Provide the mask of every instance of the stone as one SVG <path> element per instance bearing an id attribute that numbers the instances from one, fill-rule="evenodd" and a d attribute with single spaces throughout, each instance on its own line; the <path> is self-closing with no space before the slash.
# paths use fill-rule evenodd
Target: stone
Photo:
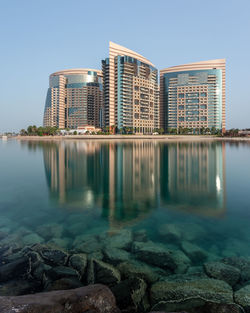
<path id="1" fill-rule="evenodd" d="M 44 242 L 44 239 L 35 233 L 30 233 L 32 234 L 29 234 L 23 237 L 22 240 L 25 245 L 31 245 Z"/>
<path id="2" fill-rule="evenodd" d="M 87 268 L 87 255 L 82 253 L 80 254 L 73 254 L 69 259 L 69 266 L 70 266 L 76 270 L 77 270 L 80 275 L 81 279 L 85 273 L 85 272 Z"/>
<path id="3" fill-rule="evenodd" d="M 62 278 L 48 283 L 46 286 L 46 291 L 59 290 L 65 290 L 78 288 L 83 286 L 83 285 L 79 280 L 72 278 Z"/>
<path id="4" fill-rule="evenodd" d="M 38 244 L 34 246 L 32 246 L 32 249 L 40 254 L 43 259 L 47 262 L 57 265 L 65 265 L 67 262 L 68 258 L 68 254 L 62 250 L 61 249 L 57 249 L 49 248 L 49 247 Z"/>
<path id="5" fill-rule="evenodd" d="M 209 313 L 243 313 L 242 308 L 238 305 L 234 303 L 230 304 L 220 304 L 212 303 L 208 303 L 199 310 L 198 309 L 197 313 L 204 313 L 202 312 Z"/>
<path id="6" fill-rule="evenodd" d="M 148 240 L 147 235 L 147 231 L 144 229 L 140 229 L 142 230 L 138 230 L 133 233 L 133 239 L 134 241 L 145 242 Z"/>
<path id="7" fill-rule="evenodd" d="M 250 285 L 248 285 L 240 289 L 234 293 L 234 299 L 236 303 L 243 307 L 246 313 L 249 313 L 250 311 Z"/>
<path id="8" fill-rule="evenodd" d="M 105 246 L 108 247 L 117 248 L 127 250 L 129 251 L 131 249 L 131 245 L 133 240 L 132 231 L 128 229 L 124 229 L 119 232 L 120 233 L 110 234 L 106 235 Z"/>
<path id="9" fill-rule="evenodd" d="M 177 264 L 175 262 L 172 251 L 166 249 L 162 246 L 158 244 L 153 243 L 152 241 L 149 241 L 145 243 L 143 242 L 134 242 L 133 247 L 133 251 L 135 255 L 136 258 L 144 262 L 167 270 L 173 271 L 177 268 Z"/>
<path id="10" fill-rule="evenodd" d="M 188 269 L 190 266 L 191 262 L 189 258 L 181 251 L 179 250 L 175 250 L 177 251 L 172 251 L 172 257 L 176 266 L 175 270 L 174 271 L 175 273 L 180 274 L 186 273 Z"/>
<path id="11" fill-rule="evenodd" d="M 136 277 L 132 278 L 122 281 L 113 287 L 112 286 L 111 290 L 116 298 L 119 308 L 123 310 L 125 309 L 130 312 L 134 309 L 136 311 L 139 309 L 145 294 L 147 286 L 145 282 L 141 279 Z"/>
<path id="12" fill-rule="evenodd" d="M 67 249 L 69 247 L 70 243 L 70 239 L 68 238 L 53 238 L 47 242 L 47 245 L 53 248 L 60 248 Z"/>
<path id="13" fill-rule="evenodd" d="M 14 279 L 0 284 L 0 296 L 16 296 L 20 295 L 29 294 L 36 292 L 41 291 L 42 287 L 40 283 L 38 282 L 31 281 L 25 280 L 18 280 Z"/>
<path id="14" fill-rule="evenodd" d="M 36 232 L 47 241 L 51 239 L 58 238 L 60 238 L 62 234 L 63 230 L 63 226 L 59 224 L 53 223 L 49 223 L 51 224 L 40 225 L 42 226 L 37 227 Z"/>
<path id="15" fill-rule="evenodd" d="M 246 282 L 250 280 L 250 258 L 242 257 L 226 257 L 228 258 L 223 258 L 221 261 L 222 263 L 233 266 L 237 268 L 241 271 L 241 280 L 242 282 Z"/>
<path id="16" fill-rule="evenodd" d="M 71 313 L 78 313 L 76 312 L 85 313 L 120 313 L 120 310 L 117 308 L 115 298 L 111 291 L 106 286 L 100 285 L 93 285 L 69 290 L 53 291 L 21 296 L 11 297 L 4 296 L 0 298 L 0 313 L 7 313 L 15 312 L 22 313 L 60 313 L 64 312 Z"/>
<path id="17" fill-rule="evenodd" d="M 123 262 L 118 265 L 117 268 L 120 272 L 123 278 L 125 279 L 137 277 L 142 279 L 149 284 L 151 284 L 157 281 L 162 277 L 165 275 L 164 271 L 159 268 L 154 268 L 144 263 L 138 261 L 132 260 L 129 262 Z"/>
<path id="18" fill-rule="evenodd" d="M 150 293 L 152 306 L 153 304 L 152 310 L 165 310 L 170 312 L 172 311 L 187 310 L 202 306 L 208 302 L 213 302 L 227 304 L 233 303 L 233 295 L 232 288 L 228 284 L 223 281 L 212 279 L 194 279 L 192 280 L 168 281 L 164 281 L 156 282 L 151 288 Z"/>
<path id="19" fill-rule="evenodd" d="M 194 264 L 199 264 L 205 261 L 206 260 L 208 255 L 207 254 L 204 250 L 195 244 L 188 242 L 189 241 L 184 241 L 183 243 L 182 241 L 181 247 L 185 254 L 191 259 Z"/>
<path id="20" fill-rule="evenodd" d="M 110 247 L 107 247 L 107 248 L 103 250 L 104 256 L 104 260 L 108 263 L 113 264 L 111 265 L 116 265 L 120 263 L 125 261 L 129 261 L 130 257 L 130 253 L 122 249 Z"/>
<path id="21" fill-rule="evenodd" d="M 13 278 L 23 277 L 27 275 L 29 271 L 30 267 L 29 266 L 29 261 L 27 257 L 21 257 L 12 262 L 0 266 L 0 282 L 4 282 L 9 280 Z"/>
<path id="22" fill-rule="evenodd" d="M 49 279 L 49 273 L 52 268 L 51 266 L 43 263 L 39 263 L 39 264 L 35 269 L 32 274 L 32 275 L 35 279 L 39 281 L 45 285 Z"/>
<path id="23" fill-rule="evenodd" d="M 241 273 L 240 270 L 235 267 L 219 262 L 212 262 L 208 263 L 204 263 L 204 269 L 206 273 L 209 277 L 225 281 L 226 282 L 230 285 L 232 286 L 236 285 L 240 278 Z"/>
<path id="24" fill-rule="evenodd" d="M 98 236 L 90 235 L 82 235 L 76 237 L 73 243 L 74 249 L 78 252 L 83 253 L 87 253 L 87 254 L 96 252 L 97 251 L 101 251 L 102 247 L 102 245 L 99 241 L 97 237 Z"/>
<path id="25" fill-rule="evenodd" d="M 108 286 L 112 286 L 120 282 L 121 278 L 120 273 L 116 268 L 109 264 L 99 260 L 93 260 L 94 270 L 95 279 L 95 283 L 99 283 L 104 284 Z"/>
<path id="26" fill-rule="evenodd" d="M 163 224 L 159 227 L 158 231 L 159 235 L 163 237 L 164 238 L 166 242 L 174 243 L 178 243 L 181 241 L 182 233 L 181 229 L 175 224 Z"/>
<path id="27" fill-rule="evenodd" d="M 182 236 L 183 240 L 192 242 L 195 241 L 199 241 L 204 237 L 206 237 L 206 232 L 203 227 L 196 223 L 181 223 L 179 224 L 178 224 L 182 231 Z"/>
<path id="28" fill-rule="evenodd" d="M 53 267 L 48 271 L 48 275 L 52 280 L 56 280 L 62 278 L 70 278 L 79 279 L 80 277 L 79 273 L 74 269 L 70 267 L 62 266 L 55 266 L 57 267 Z"/>

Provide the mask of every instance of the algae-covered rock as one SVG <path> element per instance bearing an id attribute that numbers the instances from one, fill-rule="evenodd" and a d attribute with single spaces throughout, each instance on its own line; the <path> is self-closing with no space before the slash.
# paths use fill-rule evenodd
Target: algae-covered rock
<path id="1" fill-rule="evenodd" d="M 143 242 L 135 242 L 133 245 L 133 251 L 135 255 L 136 258 L 146 263 L 162 268 L 167 270 L 174 271 L 177 267 L 177 265 L 174 259 L 172 251 L 166 249 L 162 246 L 158 244 L 153 243 L 152 241 L 149 241 L 145 243 Z"/>
<path id="2" fill-rule="evenodd" d="M 150 295 L 151 293 L 151 300 L 154 310 L 162 310 L 171 311 L 186 310 L 201 306 L 207 302 L 224 303 L 233 303 L 233 297 L 232 288 L 228 284 L 223 281 L 212 279 L 196 279 L 187 281 L 186 280 L 180 281 L 161 281 L 154 284 L 151 288 Z"/>
<path id="3" fill-rule="evenodd" d="M 95 280 L 95 283 L 101 283 L 110 286 L 112 286 L 118 283 L 121 279 L 120 272 L 113 266 L 107 263 L 103 262 L 99 260 L 93 260 Z"/>
<path id="4" fill-rule="evenodd" d="M 25 235 L 22 239 L 23 243 L 26 245 L 31 245 L 39 243 L 43 243 L 44 241 L 44 239 L 42 237 L 35 233 L 30 233 L 32 234 Z"/>
<path id="5" fill-rule="evenodd" d="M 82 278 L 86 270 L 87 266 L 87 255 L 82 253 L 80 254 L 76 254 L 72 255 L 69 259 L 69 266 L 70 266 L 76 270 L 77 270 Z"/>
<path id="6" fill-rule="evenodd" d="M 45 224 L 38 227 L 37 226 L 36 232 L 46 240 L 46 241 L 50 239 L 57 238 L 61 237 L 63 230 L 63 226 L 59 224 L 53 223 L 48 223 L 50 224 Z"/>
<path id="7" fill-rule="evenodd" d="M 242 282 L 246 282 L 250 280 L 250 258 L 244 257 L 226 257 L 228 258 L 223 258 L 221 261 L 222 263 L 233 266 L 237 268 L 241 271 L 241 280 Z"/>
<path id="8" fill-rule="evenodd" d="M 108 234 L 106 235 L 105 244 L 106 247 L 119 248 L 119 249 L 130 250 L 133 239 L 132 235 L 132 231 L 128 229 L 124 229 L 117 233 L 113 234 Z"/>
<path id="9" fill-rule="evenodd" d="M 204 250 L 197 245 L 186 241 L 184 241 L 183 243 L 182 241 L 181 247 L 185 254 L 191 259 L 194 264 L 198 264 L 206 260 L 208 255 L 205 250 Z"/>
<path id="10" fill-rule="evenodd" d="M 126 262 L 120 263 L 117 267 L 121 274 L 124 279 L 132 278 L 136 277 L 141 278 L 146 282 L 150 284 L 151 284 L 157 281 L 166 274 L 162 269 L 158 268 L 154 268 L 144 263 L 138 261 L 132 260 L 128 262 Z"/>
<path id="11" fill-rule="evenodd" d="M 245 311 L 248 313 L 250 312 L 250 285 L 248 285 L 240 289 L 234 293 L 234 298 L 235 302 L 243 307 L 244 307 Z"/>
<path id="12" fill-rule="evenodd" d="M 179 250 L 175 250 L 177 251 L 172 251 L 172 256 L 174 261 L 176 265 L 176 267 L 174 271 L 176 273 L 183 274 L 181 273 L 186 273 L 188 269 L 190 266 L 191 262 L 189 258 L 181 251 Z"/>
<path id="13" fill-rule="evenodd" d="M 122 249 L 110 247 L 108 247 L 102 252 L 104 253 L 105 261 L 106 261 L 111 264 L 116 265 L 120 263 L 125 261 L 129 261 L 130 257 L 130 253 Z"/>
<path id="14" fill-rule="evenodd" d="M 46 286 L 46 287 L 45 291 L 60 290 L 65 290 L 78 288 L 83 286 L 83 285 L 78 279 L 72 278 L 62 278 L 57 280 L 49 282 Z"/>
<path id="15" fill-rule="evenodd" d="M 211 262 L 209 263 L 205 263 L 204 266 L 205 271 L 209 277 L 225 281 L 226 282 L 230 285 L 233 286 L 239 281 L 240 277 L 240 270 L 235 267 L 219 262 Z"/>
<path id="16" fill-rule="evenodd" d="M 141 229 L 136 231 L 133 233 L 133 239 L 134 241 L 145 242 L 149 239 L 147 237 L 147 231 L 145 229 Z"/>
<path id="17" fill-rule="evenodd" d="M 64 251 L 60 249 L 55 249 L 48 247 L 44 245 L 36 244 L 38 245 L 32 246 L 32 248 L 33 250 L 39 253 L 44 260 L 48 262 L 52 263 L 56 265 L 65 265 L 67 262 L 68 258 L 68 254 Z"/>
<path id="18" fill-rule="evenodd" d="M 1 265 L 0 268 L 0 282 L 4 282 L 15 278 L 15 279 L 19 277 L 25 277 L 28 273 L 30 268 L 29 266 L 29 262 L 28 257 L 24 256 L 23 257 L 19 257 L 19 258 L 9 263 Z"/>
<path id="19" fill-rule="evenodd" d="M 56 280 L 62 278 L 70 278 L 79 279 L 79 273 L 74 269 L 70 267 L 62 266 L 54 266 L 56 267 L 52 267 L 48 272 L 49 277 L 53 280 Z"/>
<path id="20" fill-rule="evenodd" d="M 99 251 L 102 249 L 102 245 L 100 241 L 98 240 L 98 236 L 92 235 L 80 235 L 82 236 L 77 236 L 74 241 L 73 244 L 75 250 L 82 253 L 88 253 L 86 254 L 97 252 L 95 251 Z"/>
<path id="21" fill-rule="evenodd" d="M 181 241 L 182 235 L 182 231 L 180 227 L 178 225 L 174 224 L 163 224 L 159 227 L 158 231 L 159 235 L 163 237 L 164 238 L 166 242 L 174 243 L 178 243 Z"/>
<path id="22" fill-rule="evenodd" d="M 135 277 L 136 278 L 131 278 L 123 281 L 119 283 L 113 287 L 111 289 L 116 298 L 117 303 L 120 309 L 127 309 L 125 310 L 131 312 L 134 310 L 132 309 L 137 310 L 140 306 L 144 297 L 146 290 L 147 286 L 146 284 L 142 279 Z"/>
<path id="23" fill-rule="evenodd" d="M 40 283 L 35 281 L 31 281 L 19 279 L 14 279 L 0 284 L 0 296 L 16 296 L 20 295 L 29 294 L 40 291 L 42 287 Z"/>

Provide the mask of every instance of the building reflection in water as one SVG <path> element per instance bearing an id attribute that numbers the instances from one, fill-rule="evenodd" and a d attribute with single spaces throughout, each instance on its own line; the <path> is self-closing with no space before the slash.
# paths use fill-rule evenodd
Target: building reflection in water
<path id="1" fill-rule="evenodd" d="M 70 209 L 74 208 L 84 210 L 96 207 L 101 208 L 103 216 L 110 220 L 110 227 L 119 227 L 133 224 L 148 217 L 156 208 L 163 207 L 208 216 L 219 216 L 225 211 L 225 150 L 224 143 L 214 142 L 193 142 L 189 143 L 181 142 L 168 144 L 158 141 L 134 141 L 124 142 L 104 141 L 85 141 L 63 141 L 43 144 L 44 161 L 47 179 L 51 195 L 59 204 Z"/>

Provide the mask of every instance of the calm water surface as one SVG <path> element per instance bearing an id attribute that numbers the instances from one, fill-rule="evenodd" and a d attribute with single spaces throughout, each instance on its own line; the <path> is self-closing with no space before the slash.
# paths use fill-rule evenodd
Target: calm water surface
<path id="1" fill-rule="evenodd" d="M 20 234 L 20 242 L 25 231 L 35 233 L 42 226 L 54 224 L 60 227 L 60 240 L 56 243 L 67 249 L 71 249 L 77 236 L 88 234 L 118 233 L 127 228 L 146 231 L 149 238 L 153 241 L 167 244 L 163 226 L 169 224 L 174 225 L 183 232 L 182 239 L 186 240 L 193 233 L 193 242 L 215 257 L 234 256 L 250 256 L 250 143 L 199 142 L 165 143 L 161 141 L 130 141 L 117 143 L 113 141 L 72 141 L 48 142 L 7 140 L 9 141 L 0 141 L 0 231 L 7 232 L 11 235 Z M 41 240 L 45 243 L 53 238 L 43 239 L 39 231 L 35 241 Z"/>

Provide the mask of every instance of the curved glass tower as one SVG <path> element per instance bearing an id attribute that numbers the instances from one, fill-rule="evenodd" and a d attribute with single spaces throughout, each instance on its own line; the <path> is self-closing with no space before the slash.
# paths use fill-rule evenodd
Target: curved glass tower
<path id="1" fill-rule="evenodd" d="M 112 42 L 109 42 L 109 57 L 102 61 L 104 89 L 104 109 L 105 125 L 111 127 L 115 127 L 120 131 L 125 128 L 129 128 L 138 133 L 152 133 L 155 128 L 159 128 L 159 96 L 158 71 L 151 62 L 139 54 L 133 51 Z"/>
<path id="2" fill-rule="evenodd" d="M 71 69 L 57 72 L 50 75 L 49 82 L 49 86 L 46 99 L 43 122 L 44 126 L 56 126 L 59 128 L 72 128 L 74 129 L 80 127 L 89 126 L 102 127 L 102 72 L 98 70 L 86 69 Z"/>
<path id="3" fill-rule="evenodd" d="M 225 129 L 225 59 L 213 60 L 193 63 L 167 68 L 160 71 L 161 93 L 160 95 L 161 125 L 166 131 L 169 128 L 189 128 L 193 129 L 210 128 L 218 129 L 224 131 Z"/>

